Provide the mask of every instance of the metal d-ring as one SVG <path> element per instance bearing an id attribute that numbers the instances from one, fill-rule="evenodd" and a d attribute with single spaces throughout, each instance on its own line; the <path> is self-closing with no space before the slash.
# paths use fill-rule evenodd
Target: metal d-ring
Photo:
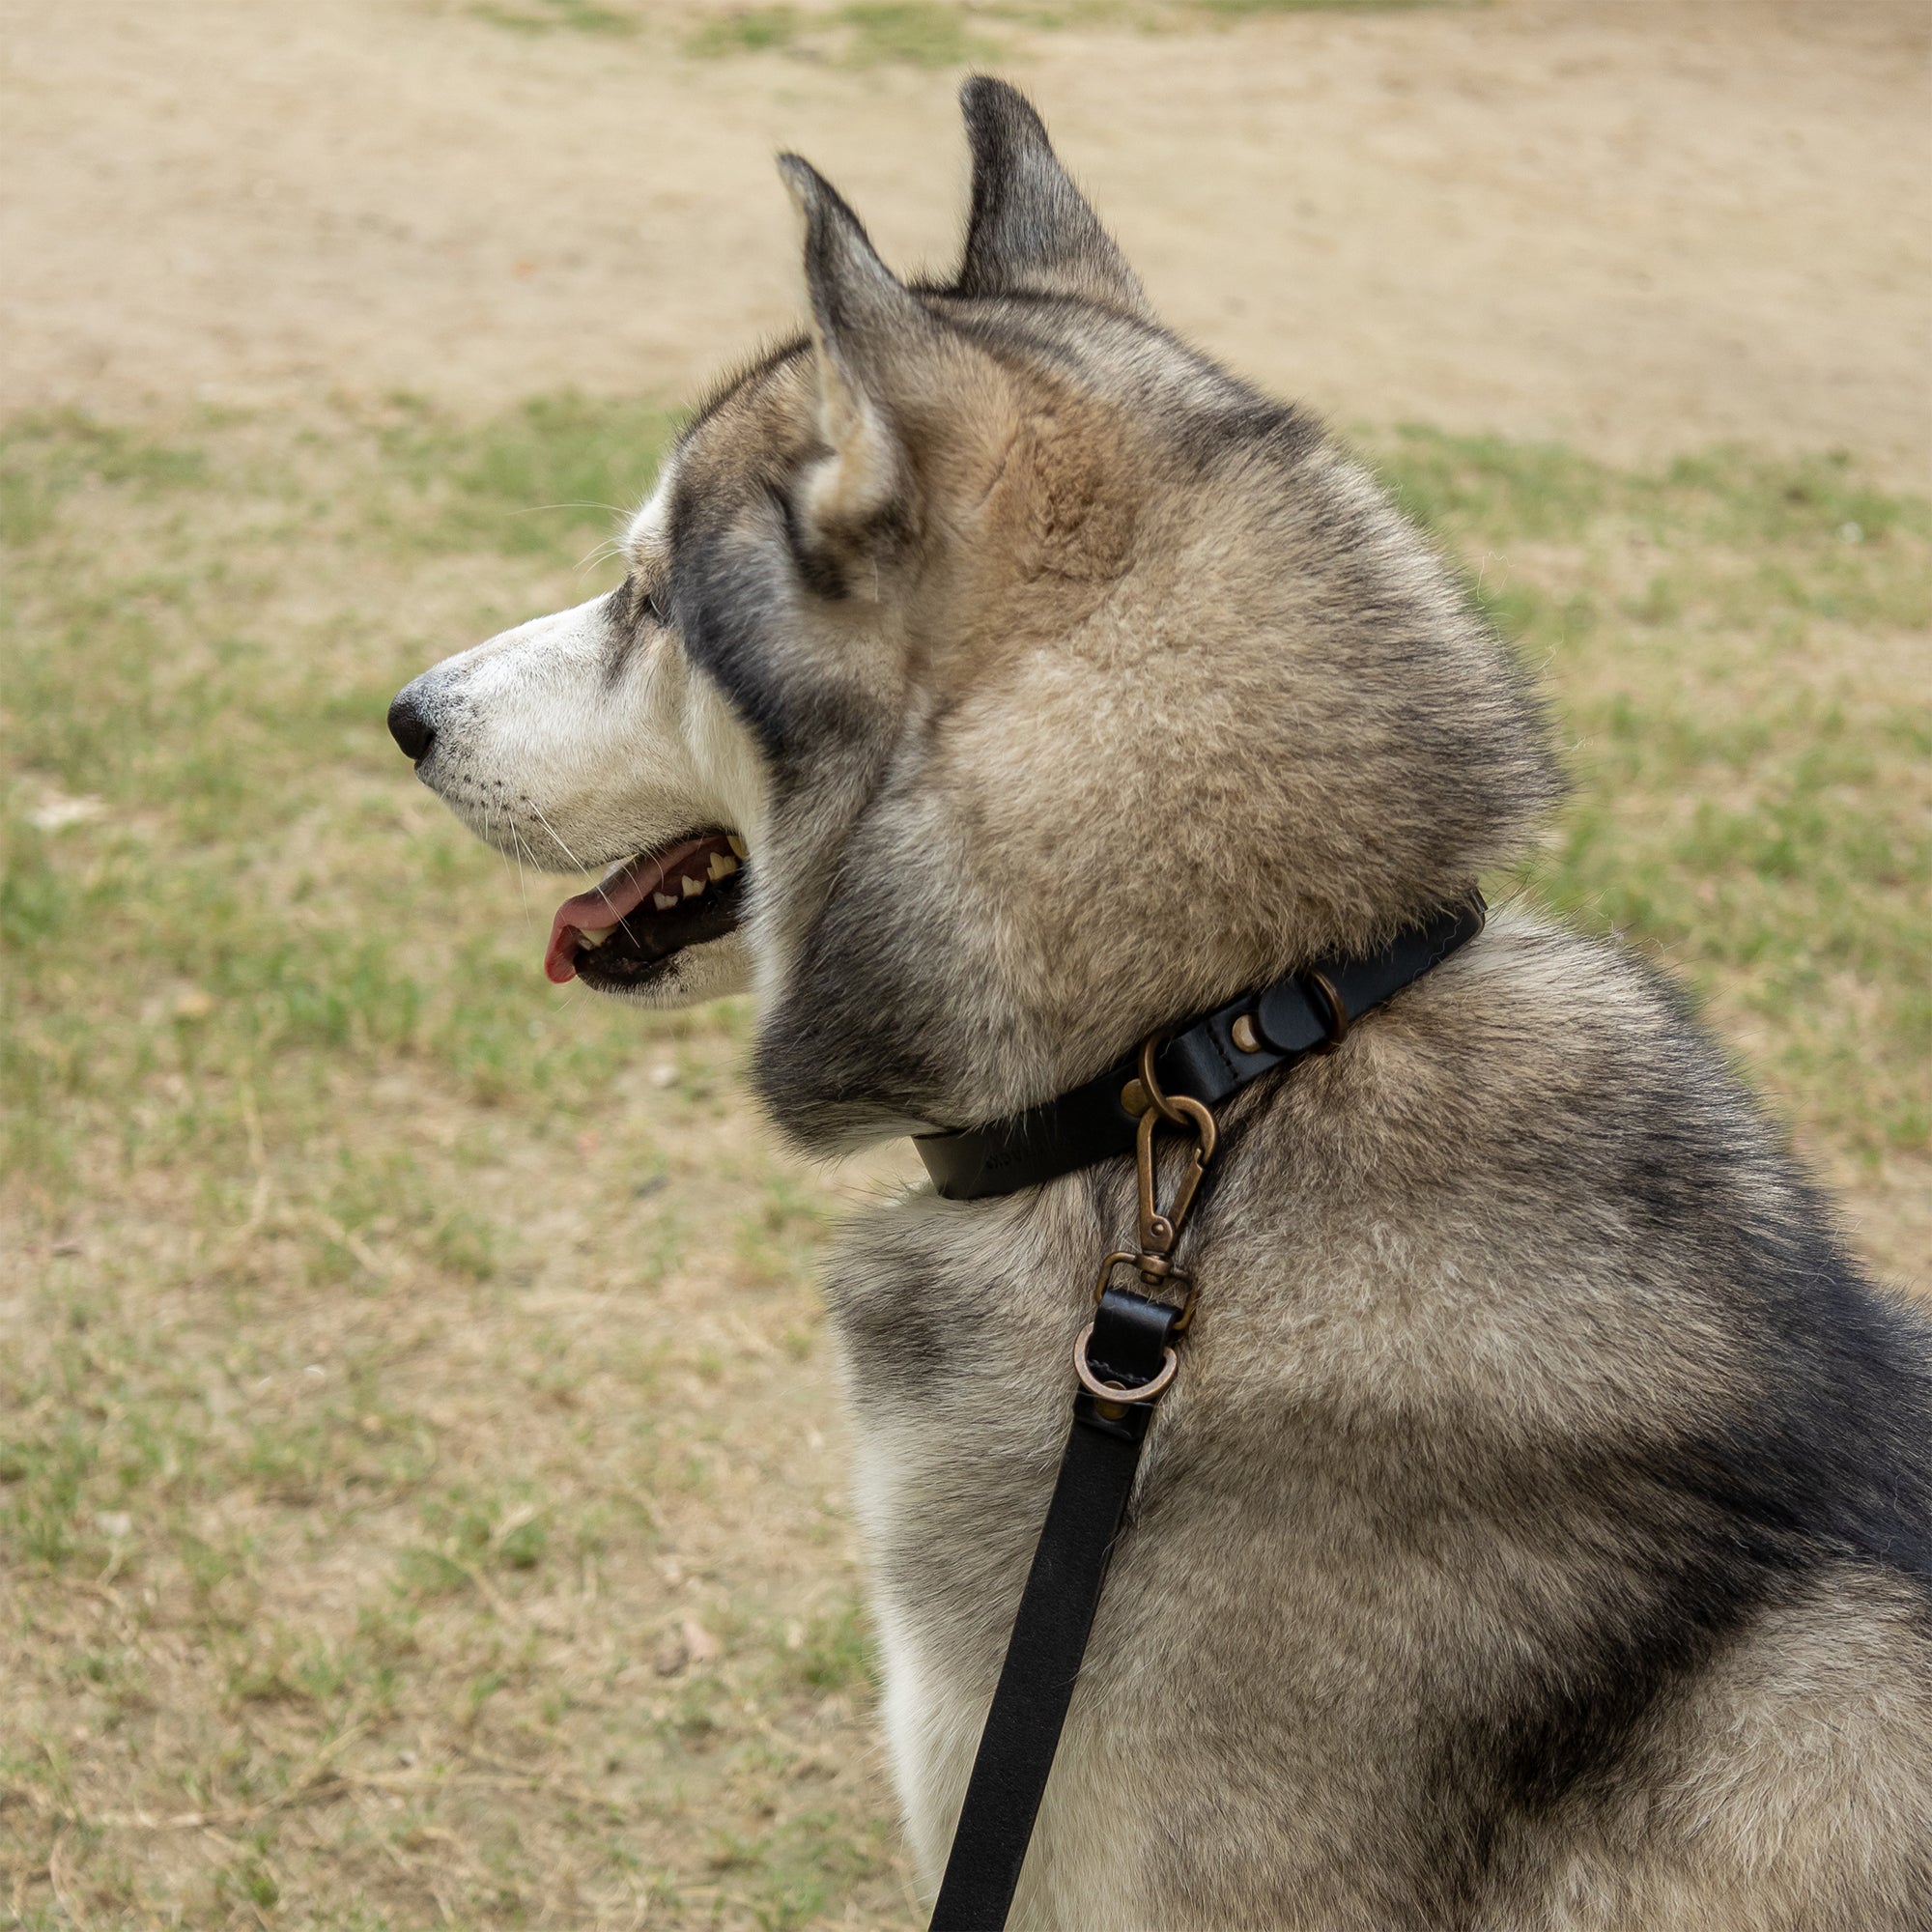
<path id="1" fill-rule="evenodd" d="M 1138 1062 L 1139 1082 L 1153 1109 L 1171 1125 L 1189 1128 L 1201 1134 L 1200 1116 L 1206 1112 L 1198 1101 L 1170 1096 L 1161 1086 L 1155 1071 L 1155 1061 L 1158 1050 L 1165 1042 L 1164 1036 L 1157 1033 L 1148 1037 L 1140 1046 Z M 1207 1132 L 1211 1136 L 1211 1118 Z"/>
<path id="2" fill-rule="evenodd" d="M 1090 1394 L 1104 1402 L 1127 1405 L 1150 1403 L 1159 1396 L 1174 1378 L 1178 1369 L 1178 1356 L 1173 1347 L 1163 1347 L 1164 1365 L 1151 1380 L 1134 1388 L 1102 1380 L 1089 1364 L 1087 1351 L 1095 1325 L 1091 1321 L 1083 1329 L 1073 1348 L 1073 1362 L 1079 1382 Z"/>
<path id="3" fill-rule="evenodd" d="M 1332 980 L 1322 971 L 1311 968 L 1302 975 L 1303 982 L 1318 994 L 1325 1009 L 1323 1014 L 1324 1041 L 1318 1051 L 1329 1051 L 1340 1045 L 1348 1034 L 1351 1021 L 1347 1006 Z"/>

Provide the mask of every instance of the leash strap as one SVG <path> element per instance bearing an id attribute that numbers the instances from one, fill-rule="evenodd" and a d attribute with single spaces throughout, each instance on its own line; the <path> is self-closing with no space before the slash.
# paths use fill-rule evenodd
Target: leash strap
<path id="1" fill-rule="evenodd" d="M 1084 1385 L 1074 1403 L 1074 1418 L 982 1734 L 929 1932 L 997 1932 L 1004 1927 L 1052 1765 L 1151 1414 L 1149 1402 L 1122 1403 L 1096 1395 Z M 1184 1311 L 1122 1289 L 1106 1288 L 1084 1344 L 1084 1362 L 1094 1378 L 1130 1392 L 1164 1379 L 1173 1360 L 1172 1338 Z"/>
<path id="2" fill-rule="evenodd" d="M 1266 1072 L 1341 1042 L 1354 1018 L 1390 998 L 1481 930 L 1486 909 L 1477 894 L 1468 903 L 1399 937 L 1378 956 L 1326 963 L 1282 980 L 1179 1031 L 1144 1041 L 1137 1056 L 1058 1100 L 974 1131 L 922 1137 L 915 1142 L 941 1196 L 959 1200 L 1010 1192 L 1132 1149 L 1137 1160 L 1139 1246 L 1104 1257 L 1094 1291 L 1095 1315 L 1073 1348 L 1078 1387 L 1070 1430 L 973 1767 L 928 1932 L 1002 1932 L 1018 1883 L 1156 1403 L 1177 1373 L 1177 1346 L 1193 1318 L 1194 1284 L 1175 1264 L 1175 1246 L 1219 1140 L 1212 1107 Z M 1156 1199 L 1155 1133 L 1164 1125 L 1193 1137 L 1165 1211 Z M 1183 1291 L 1179 1304 L 1111 1285 L 1119 1267 L 1133 1267 L 1143 1288 Z"/>
<path id="3" fill-rule="evenodd" d="M 1390 998 L 1483 930 L 1483 898 L 1473 892 L 1468 900 L 1400 935 L 1377 955 L 1323 961 L 1194 1021 L 1170 1036 L 1157 1054 L 1157 1073 L 1167 1092 L 1216 1107 L 1256 1079 L 1340 1039 L 1353 1020 Z M 1017 1191 L 1133 1149 L 1139 1111 L 1126 1104 L 1137 1063 L 1129 1056 L 1100 1076 L 1050 1102 L 971 1130 L 915 1136 L 913 1142 L 940 1196 L 967 1200 Z"/>

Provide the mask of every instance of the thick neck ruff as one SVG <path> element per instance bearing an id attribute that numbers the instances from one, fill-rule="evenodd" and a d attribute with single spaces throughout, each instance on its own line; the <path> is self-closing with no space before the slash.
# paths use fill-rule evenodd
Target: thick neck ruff
<path id="1" fill-rule="evenodd" d="M 1404 933 L 1377 955 L 1319 962 L 1182 1026 L 1167 1041 L 1156 1058 L 1158 1077 L 1167 1094 L 1193 1097 L 1212 1109 L 1264 1074 L 1337 1043 L 1352 1023 L 1445 959 L 1483 929 L 1487 907 L 1474 891 L 1466 901 Z M 1134 1151 L 1139 1116 L 1147 1104 L 1131 1055 L 1102 1074 L 1057 1098 L 977 1128 L 914 1137 L 915 1145 L 940 1197 L 956 1201 L 1007 1194 Z"/>

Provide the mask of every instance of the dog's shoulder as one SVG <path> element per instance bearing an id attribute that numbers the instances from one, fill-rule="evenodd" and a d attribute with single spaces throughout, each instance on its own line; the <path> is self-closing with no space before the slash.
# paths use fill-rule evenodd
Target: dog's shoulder
<path id="1" fill-rule="evenodd" d="M 1478 941 L 1404 994 L 1336 1054 L 1299 1069 L 1231 1126 L 1230 1169 L 1213 1208 L 1234 1275 L 1260 1285 L 1268 1255 L 1302 1251 L 1306 1270 L 1336 1283 L 1334 1331 L 1356 1339 L 1335 1370 L 1354 1390 L 1400 1387 L 1435 1413 L 1586 1444 L 1754 1523 L 1765 1546 L 1852 1551 L 1932 1583 L 1932 1323 L 1866 1277 L 1783 1137 L 1766 1119 L 1679 989 L 1621 945 L 1505 910 Z M 1278 1321 L 1298 1292 L 1284 1283 L 1254 1297 Z"/>

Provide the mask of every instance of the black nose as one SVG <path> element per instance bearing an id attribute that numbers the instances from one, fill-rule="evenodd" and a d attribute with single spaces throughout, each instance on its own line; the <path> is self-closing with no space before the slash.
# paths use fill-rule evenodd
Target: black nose
<path id="1" fill-rule="evenodd" d="M 431 749 L 436 736 L 435 726 L 423 713 L 407 689 L 392 701 L 385 718 L 389 732 L 401 750 L 414 762 L 419 762 Z"/>

